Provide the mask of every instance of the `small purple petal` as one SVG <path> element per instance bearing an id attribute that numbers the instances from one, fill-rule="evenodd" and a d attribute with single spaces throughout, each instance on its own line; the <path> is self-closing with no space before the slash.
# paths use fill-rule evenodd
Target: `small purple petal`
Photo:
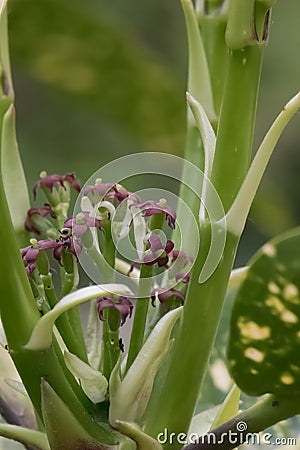
<path id="1" fill-rule="evenodd" d="M 68 182 L 71 186 L 73 188 L 78 192 L 82 191 L 81 190 L 81 189 L 76 179 L 75 180 L 75 175 L 72 173 L 67 173 L 63 178 L 64 181 Z"/>

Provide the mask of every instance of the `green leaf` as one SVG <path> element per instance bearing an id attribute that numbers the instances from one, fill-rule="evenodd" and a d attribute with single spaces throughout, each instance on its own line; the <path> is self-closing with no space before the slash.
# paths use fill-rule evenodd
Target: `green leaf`
<path id="1" fill-rule="evenodd" d="M 64 357 L 66 365 L 72 374 L 79 380 L 83 390 L 90 400 L 94 403 L 99 403 L 105 400 L 105 395 L 108 387 L 108 383 L 106 379 L 103 374 L 99 371 L 93 368 L 80 359 L 75 355 L 67 351 L 64 352 Z"/>
<path id="2" fill-rule="evenodd" d="M 234 417 L 238 414 L 240 398 L 240 389 L 234 384 L 230 390 L 227 396 L 221 406 L 210 428 L 213 429 L 223 424 L 228 421 Z"/>
<path id="3" fill-rule="evenodd" d="M 112 426 L 116 425 L 117 421 L 134 422 L 141 418 L 145 411 L 151 394 L 155 377 L 159 368 L 170 349 L 171 342 L 170 337 L 171 332 L 176 322 L 182 314 L 182 307 L 167 313 L 157 324 L 153 330 L 130 367 L 123 380 L 121 380 L 121 360 L 118 361 L 110 377 L 110 404 L 109 419 Z"/>
<path id="4" fill-rule="evenodd" d="M 233 308 L 228 352 L 229 368 L 234 379 L 239 387 L 249 395 L 261 395 L 265 393 L 272 393 L 279 396 L 300 396 L 300 299 L 299 295 L 300 285 L 300 228 L 296 228 L 274 239 L 266 244 L 258 251 L 250 262 L 246 278 L 238 290 Z"/>
<path id="5" fill-rule="evenodd" d="M 27 211 L 30 207 L 29 197 L 27 187 L 26 181 L 16 139 L 15 120 L 15 112 L 14 107 L 12 104 L 5 114 L 3 119 L 1 145 L 1 172 L 5 192 L 8 203 L 10 213 L 14 227 L 17 232 L 22 232 L 24 229 L 24 223 Z"/>
<path id="6" fill-rule="evenodd" d="M 193 4 L 191 0 L 181 0 L 181 3 L 185 17 L 188 38 L 189 52 L 189 70 L 188 89 L 192 96 L 196 98 L 203 106 L 207 115 L 211 121 L 215 120 L 214 101 L 209 70 L 204 47 Z"/>
<path id="7" fill-rule="evenodd" d="M 187 100 L 196 122 L 198 128 L 200 133 L 204 148 L 205 158 L 205 165 L 204 172 L 207 177 L 210 177 L 212 168 L 215 150 L 216 142 L 216 137 L 214 131 L 202 105 L 191 95 L 187 92 Z"/>
<path id="8" fill-rule="evenodd" d="M 42 380 L 41 386 L 42 388 L 42 408 L 45 427 L 50 445 L 52 450 L 82 450 L 86 449 L 93 450 L 106 450 L 114 448 L 113 446 L 106 444 L 99 443 L 95 437 L 90 436 L 66 405 L 45 380 Z M 102 429 L 99 424 L 99 435 L 103 434 L 103 440 L 106 440 L 109 434 L 107 430 Z"/>
<path id="9" fill-rule="evenodd" d="M 95 298 L 102 297 L 108 294 L 113 293 L 127 295 L 132 295 L 132 292 L 125 285 L 117 284 L 105 284 L 99 285 L 89 286 L 78 290 L 62 298 L 51 311 L 46 314 L 38 321 L 26 346 L 27 349 L 35 350 L 47 348 L 51 346 L 52 338 L 52 329 L 58 317 L 64 312 L 77 305 L 92 299 Z"/>
<path id="10" fill-rule="evenodd" d="M 6 424 L 0 424 L 0 436 L 17 441 L 27 446 L 32 446 L 37 449 L 42 450 L 50 450 L 46 434 L 38 431 L 33 430 L 18 426 Z"/>
<path id="11" fill-rule="evenodd" d="M 275 147 L 285 128 L 296 113 L 300 107 L 300 91 L 285 106 L 281 112 L 277 117 L 268 131 L 261 144 L 253 160 L 243 183 L 235 199 L 226 216 L 227 230 L 238 236 L 240 236 L 243 231 L 248 215 L 251 206 L 260 183 Z"/>
<path id="12" fill-rule="evenodd" d="M 194 416 L 191 422 L 190 427 L 188 433 L 189 436 L 194 435 L 199 435 L 197 436 L 207 433 L 210 429 L 212 424 L 220 408 L 220 405 L 217 405 Z"/>

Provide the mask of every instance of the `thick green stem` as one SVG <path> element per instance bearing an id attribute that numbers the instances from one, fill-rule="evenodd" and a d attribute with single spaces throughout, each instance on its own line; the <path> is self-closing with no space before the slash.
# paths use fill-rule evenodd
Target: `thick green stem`
<path id="1" fill-rule="evenodd" d="M 169 369 L 161 391 L 153 404 L 149 419 L 146 425 L 146 431 L 154 437 L 165 428 L 170 432 L 187 432 L 196 404 L 202 381 L 204 377 L 215 336 L 226 290 L 236 250 L 237 240 L 235 236 L 229 235 L 221 262 L 210 278 L 203 284 L 199 284 L 198 280 L 206 253 L 208 249 L 210 240 L 210 233 L 209 229 L 204 229 L 202 235 L 203 249 L 195 264 L 184 310 L 183 322 L 175 343 Z M 174 442 L 172 447 L 177 448 Z M 168 443 L 165 448 L 169 448 Z"/>
<path id="2" fill-rule="evenodd" d="M 199 23 L 208 64 L 213 92 L 216 115 L 219 116 L 224 89 L 224 83 L 226 74 L 228 50 L 225 41 L 226 18 L 227 19 L 226 15 L 220 14 L 211 16 L 204 14 L 206 15 L 199 15 Z"/>
<path id="3" fill-rule="evenodd" d="M 252 47 L 246 47 L 240 50 L 230 50 L 229 55 L 227 76 L 224 88 L 224 94 L 219 124 L 212 176 L 212 181 L 219 194 L 226 212 L 229 209 L 244 179 L 248 169 L 251 158 L 254 126 L 256 113 L 257 99 L 261 69 L 261 65 L 263 50 L 261 46 L 254 46 Z"/>

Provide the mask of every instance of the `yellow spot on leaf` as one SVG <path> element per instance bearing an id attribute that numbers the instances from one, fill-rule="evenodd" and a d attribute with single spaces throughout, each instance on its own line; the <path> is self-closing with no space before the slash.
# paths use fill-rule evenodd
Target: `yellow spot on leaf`
<path id="1" fill-rule="evenodd" d="M 238 325 L 241 335 L 249 339 L 256 340 L 263 340 L 269 338 L 271 334 L 271 330 L 269 326 L 260 326 L 256 323 L 252 321 L 248 322 L 239 322 Z"/>
<path id="2" fill-rule="evenodd" d="M 281 375 L 280 380 L 283 384 L 290 385 L 294 383 L 295 381 L 294 377 L 288 372 L 285 372 Z"/>
<path id="3" fill-rule="evenodd" d="M 292 311 L 286 310 L 282 312 L 281 316 L 280 316 L 283 321 L 289 323 L 298 323 L 298 318 Z"/>
<path id="4" fill-rule="evenodd" d="M 264 353 L 252 347 L 250 347 L 245 350 L 244 354 L 247 358 L 252 360 L 258 363 L 261 363 L 264 359 Z"/>
<path id="5" fill-rule="evenodd" d="M 270 282 L 268 285 L 268 290 L 273 294 L 280 294 L 281 290 L 279 286 L 275 283 L 274 282 Z"/>
<path id="6" fill-rule="evenodd" d="M 291 300 L 299 297 L 299 291 L 296 285 L 291 283 L 290 283 L 286 285 L 283 290 L 283 297 L 287 300 Z"/>
<path id="7" fill-rule="evenodd" d="M 276 257 L 277 251 L 274 245 L 273 245 L 269 243 L 263 246 L 262 249 L 263 254 L 267 255 L 268 257 L 272 258 Z"/>

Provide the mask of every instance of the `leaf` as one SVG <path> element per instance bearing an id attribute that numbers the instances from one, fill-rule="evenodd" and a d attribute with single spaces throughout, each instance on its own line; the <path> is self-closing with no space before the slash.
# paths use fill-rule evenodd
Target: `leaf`
<path id="1" fill-rule="evenodd" d="M 106 450 L 111 449 L 116 447 L 110 445 L 101 443 L 94 437 L 90 436 L 83 426 L 78 421 L 66 405 L 47 382 L 43 379 L 41 384 L 42 394 L 42 408 L 45 427 L 50 445 L 52 450 L 81 450 L 79 449 Z M 110 433 L 99 425 L 99 439 L 101 439 L 101 434 L 103 434 L 102 440 L 106 439 L 109 434 Z"/>
<path id="2" fill-rule="evenodd" d="M 223 403 L 222 403 L 220 408 L 211 426 L 211 430 L 223 424 L 228 421 L 234 417 L 238 414 L 240 398 L 240 389 L 234 384 L 230 390 Z"/>
<path id="3" fill-rule="evenodd" d="M 83 390 L 90 400 L 94 403 L 99 403 L 105 400 L 105 396 L 108 387 L 108 383 L 106 379 L 103 374 L 99 371 L 93 368 L 80 359 L 75 355 L 67 351 L 64 352 L 64 357 L 66 365 L 72 374 L 79 380 Z"/>
<path id="4" fill-rule="evenodd" d="M 99 318 L 96 303 L 96 301 L 91 301 L 90 306 L 87 325 L 86 330 L 86 347 L 89 364 L 96 369 L 99 367 L 101 358 L 101 344 L 99 344 L 101 341 L 101 330 Z"/>
<path id="5" fill-rule="evenodd" d="M 194 416 L 190 425 L 189 431 L 188 432 L 188 436 L 195 435 L 199 436 L 200 435 L 207 433 L 210 429 L 213 422 L 220 408 L 220 405 L 218 405 L 214 407 L 204 411 Z"/>
<path id="6" fill-rule="evenodd" d="M 155 377 L 159 368 L 170 349 L 170 335 L 174 325 L 182 313 L 182 307 L 167 313 L 157 324 L 141 349 L 133 363 L 126 374 L 123 380 L 121 380 L 121 360 L 118 361 L 110 377 L 110 403 L 109 420 L 113 427 L 117 421 L 134 422 L 141 418 L 145 411 L 150 397 Z"/>
<path id="7" fill-rule="evenodd" d="M 0 424 L 0 436 L 17 441 L 27 446 L 32 446 L 40 450 L 50 450 L 46 434 L 41 432 L 22 427 L 13 425 L 5 424 Z"/>
<path id="8" fill-rule="evenodd" d="M 263 246 L 250 261 L 247 276 L 237 292 L 232 314 L 228 356 L 229 369 L 238 386 L 249 395 L 261 395 L 265 393 L 271 393 L 281 396 L 300 396 L 300 299 L 299 295 L 300 285 L 300 228 L 296 228 L 274 239 Z"/>
<path id="9" fill-rule="evenodd" d="M 112 293 L 124 295 L 132 295 L 132 293 L 127 286 L 120 284 L 103 284 L 99 285 L 89 286 L 78 290 L 62 298 L 55 306 L 55 307 L 41 318 L 36 325 L 28 342 L 25 347 L 32 350 L 43 349 L 51 346 L 52 338 L 52 329 L 58 317 L 64 312 L 77 305 L 92 299 L 105 296 L 106 295 Z"/>
<path id="10" fill-rule="evenodd" d="M 248 214 L 258 188 L 265 171 L 268 163 L 276 145 L 285 128 L 296 113 L 300 107 L 300 91 L 285 106 L 281 112 L 277 117 L 268 131 L 261 144 L 254 158 L 243 183 L 235 199 L 226 216 L 227 230 L 235 235 L 240 236 L 244 228 Z"/>
<path id="11" fill-rule="evenodd" d="M 189 53 L 189 69 L 188 90 L 203 106 L 208 117 L 211 121 L 215 119 L 214 102 L 209 70 L 204 47 L 193 4 L 191 0 L 181 0 L 181 3 L 185 17 L 187 31 L 188 35 Z"/>
<path id="12" fill-rule="evenodd" d="M 204 148 L 205 156 L 205 168 L 204 172 L 207 177 L 210 177 L 213 163 L 216 143 L 216 137 L 214 131 L 202 105 L 191 95 L 187 92 L 187 100 L 196 122 L 198 128 L 200 133 Z"/>
<path id="13" fill-rule="evenodd" d="M 15 230 L 20 232 L 24 230 L 24 223 L 27 211 L 30 207 L 29 196 L 25 177 L 16 139 L 15 120 L 15 112 L 14 107 L 12 104 L 4 116 L 2 129 L 1 146 L 1 173 L 3 180 L 3 184 L 9 208 L 10 213 Z"/>

